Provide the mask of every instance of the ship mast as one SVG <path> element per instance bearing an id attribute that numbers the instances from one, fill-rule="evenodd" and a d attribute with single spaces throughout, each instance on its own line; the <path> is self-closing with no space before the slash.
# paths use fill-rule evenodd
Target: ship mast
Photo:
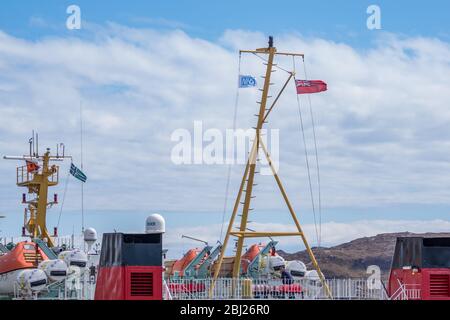
<path id="1" fill-rule="evenodd" d="M 22 156 L 3 156 L 7 160 L 22 160 L 26 161 L 26 165 L 17 167 L 16 174 L 17 182 L 17 186 L 27 188 L 29 195 L 23 194 L 22 203 L 27 205 L 24 212 L 24 223 L 22 236 L 28 236 L 34 239 L 39 239 L 45 242 L 49 248 L 55 245 L 52 237 L 56 236 L 56 229 L 54 235 L 50 235 L 46 223 L 47 209 L 58 203 L 57 195 L 55 194 L 52 201 L 48 201 L 48 188 L 56 186 L 59 182 L 59 166 L 50 163 L 54 161 L 62 161 L 66 158 L 72 158 L 64 154 L 64 145 L 60 143 L 62 150 L 61 156 L 57 147 L 57 156 L 52 156 L 48 147 L 43 155 L 39 155 L 38 144 L 38 135 L 33 132 L 33 136 L 30 140 L 30 154 Z"/>
<path id="2" fill-rule="evenodd" d="M 277 50 L 273 45 L 273 38 L 269 37 L 269 46 L 266 48 L 261 48 L 254 50 L 241 50 L 240 53 L 262 54 L 267 55 L 266 73 L 265 74 L 259 111 L 255 137 L 241 182 L 220 255 L 217 266 L 215 270 L 213 282 L 209 292 L 211 296 L 220 271 L 229 239 L 232 236 L 237 238 L 237 243 L 233 269 L 233 279 L 239 278 L 241 269 L 241 259 L 245 238 L 275 237 L 286 236 L 299 236 L 302 240 L 307 252 L 314 267 L 318 274 L 327 295 L 331 298 L 331 293 L 312 250 L 311 249 L 279 176 L 274 166 L 269 153 L 261 137 L 261 130 L 268 116 L 272 111 L 277 102 L 290 80 L 294 78 L 295 72 L 291 72 L 286 82 L 269 108 L 266 108 L 270 90 L 271 80 L 274 64 L 274 57 L 277 55 L 292 56 L 305 56 L 300 53 L 293 53 L 277 52 Z M 274 177 L 295 224 L 297 232 L 274 232 L 276 231 L 261 232 L 251 231 L 247 228 L 248 218 L 251 203 L 257 162 L 260 149 L 261 149 L 271 168 Z M 243 205 L 240 224 L 238 231 L 234 231 L 233 228 L 238 209 L 240 204 Z M 241 203 L 241 197 L 245 192 L 244 202 Z"/>

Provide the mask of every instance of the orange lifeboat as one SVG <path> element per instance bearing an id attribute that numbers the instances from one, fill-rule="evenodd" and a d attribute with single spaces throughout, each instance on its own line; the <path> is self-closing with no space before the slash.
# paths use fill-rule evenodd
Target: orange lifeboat
<path id="1" fill-rule="evenodd" d="M 196 248 L 194 249 L 190 249 L 181 259 L 176 261 L 173 266 L 171 275 L 173 275 L 177 273 L 180 277 L 184 276 L 184 271 L 187 266 L 193 261 L 200 252 L 200 249 Z"/>
<path id="2" fill-rule="evenodd" d="M 33 242 L 24 241 L 19 243 L 9 252 L 4 255 L 0 256 L 0 275 L 6 273 L 22 269 L 36 268 L 40 262 L 44 260 L 48 260 L 48 258 L 42 250 Z"/>
<path id="3" fill-rule="evenodd" d="M 255 258 L 260 252 L 264 245 L 260 244 L 253 244 L 245 253 L 241 258 L 241 266 L 243 274 L 247 273 L 247 270 L 249 265 Z"/>

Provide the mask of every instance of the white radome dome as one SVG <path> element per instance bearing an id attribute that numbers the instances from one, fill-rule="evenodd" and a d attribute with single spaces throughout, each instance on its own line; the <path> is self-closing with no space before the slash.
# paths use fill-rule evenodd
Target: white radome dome
<path id="1" fill-rule="evenodd" d="M 153 214 L 146 218 L 145 233 L 150 234 L 158 234 L 165 233 L 165 220 L 161 215 L 157 214 Z"/>
<path id="2" fill-rule="evenodd" d="M 95 243 L 97 240 L 97 231 L 93 228 L 90 227 L 90 228 L 85 229 L 84 234 L 84 241 L 89 243 L 90 242 Z"/>

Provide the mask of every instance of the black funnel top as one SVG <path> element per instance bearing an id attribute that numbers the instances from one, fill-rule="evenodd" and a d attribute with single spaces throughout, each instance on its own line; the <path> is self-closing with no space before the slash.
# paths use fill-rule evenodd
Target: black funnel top
<path id="1" fill-rule="evenodd" d="M 104 267 L 119 266 L 162 266 L 162 234 L 135 234 L 113 233 L 103 233 L 102 247 L 100 257 L 100 266 Z"/>
<path id="2" fill-rule="evenodd" d="M 410 237 L 398 237 L 397 240 L 393 259 L 392 268 L 400 268 L 407 266 L 422 268 L 450 268 L 450 238 L 446 238 L 442 237 L 438 238 Z"/>

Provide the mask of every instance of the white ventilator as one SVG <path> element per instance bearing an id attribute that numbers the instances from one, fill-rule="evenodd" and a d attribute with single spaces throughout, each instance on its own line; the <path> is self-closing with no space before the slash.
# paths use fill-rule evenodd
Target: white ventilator
<path id="1" fill-rule="evenodd" d="M 30 294 L 39 292 L 45 289 L 47 284 L 47 277 L 44 271 L 37 269 L 27 269 L 20 272 L 17 276 L 16 283 L 19 290 L 22 294 Z"/>
<path id="2" fill-rule="evenodd" d="M 50 281 L 51 282 L 55 282 L 60 281 L 66 278 L 68 273 L 68 266 L 63 260 L 57 259 L 54 260 L 45 260 L 40 263 L 38 267 L 38 269 L 43 270 Z"/>

